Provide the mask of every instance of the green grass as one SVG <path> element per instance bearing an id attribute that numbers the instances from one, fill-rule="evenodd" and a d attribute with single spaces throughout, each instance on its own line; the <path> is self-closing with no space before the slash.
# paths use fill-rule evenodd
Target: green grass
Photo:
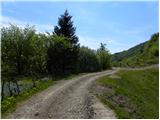
<path id="1" fill-rule="evenodd" d="M 105 105 L 106 104 L 113 109 L 114 109 L 119 119 L 120 118 L 158 118 L 159 114 L 159 73 L 158 69 L 147 69 L 145 70 L 140 70 L 120 71 L 116 74 L 121 78 L 114 79 L 116 78 L 111 78 L 106 76 L 101 78 L 97 81 L 98 83 L 99 84 L 112 89 L 115 92 L 109 93 L 104 93 L 98 96 L 102 101 Z"/>

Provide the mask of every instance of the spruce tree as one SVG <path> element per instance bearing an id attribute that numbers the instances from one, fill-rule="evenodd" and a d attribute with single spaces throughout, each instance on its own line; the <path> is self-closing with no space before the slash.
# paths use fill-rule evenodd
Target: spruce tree
<path id="1" fill-rule="evenodd" d="M 63 36 L 68 38 L 70 39 L 70 43 L 73 45 L 77 45 L 78 41 L 78 38 L 75 34 L 76 29 L 73 25 L 73 21 L 71 20 L 72 16 L 70 16 L 67 10 L 66 10 L 63 15 L 62 14 L 58 21 L 58 26 L 55 26 L 54 29 L 54 33 L 59 36 Z"/>
<path id="2" fill-rule="evenodd" d="M 65 59 L 64 60 L 64 66 L 65 71 L 70 72 L 76 72 L 77 68 L 78 57 L 79 51 L 79 45 L 78 41 L 79 41 L 77 36 L 75 35 L 76 29 L 73 25 L 73 21 L 71 20 L 72 16 L 70 16 L 67 10 L 66 10 L 63 15 L 62 14 L 58 20 L 58 26 L 55 26 L 54 29 L 54 34 L 58 36 L 66 37 L 71 46 L 72 47 L 64 52 L 67 54 L 63 54 Z"/>

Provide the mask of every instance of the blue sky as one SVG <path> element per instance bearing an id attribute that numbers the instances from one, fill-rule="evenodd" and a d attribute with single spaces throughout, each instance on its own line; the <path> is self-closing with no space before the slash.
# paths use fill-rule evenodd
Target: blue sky
<path id="1" fill-rule="evenodd" d="M 97 49 L 101 42 L 106 43 L 109 50 L 112 53 L 118 52 L 123 50 L 127 50 L 127 49 L 145 41 L 149 39 L 152 34 L 159 31 L 158 26 L 158 1 L 150 2 L 152 1 L 134 2 L 117 2 L 119 1 L 111 2 L 97 2 L 48 2 L 30 2 L 2 2 L 1 7 L 1 26 L 8 26 L 8 23 L 13 23 L 18 25 L 22 27 L 27 24 L 36 26 L 37 31 L 42 32 L 49 31 L 49 32 L 53 31 L 55 25 L 57 25 L 58 17 L 65 12 L 66 8 L 73 17 L 74 24 L 76 27 L 76 34 L 78 35 L 80 44 L 87 46 L 93 49 Z"/>

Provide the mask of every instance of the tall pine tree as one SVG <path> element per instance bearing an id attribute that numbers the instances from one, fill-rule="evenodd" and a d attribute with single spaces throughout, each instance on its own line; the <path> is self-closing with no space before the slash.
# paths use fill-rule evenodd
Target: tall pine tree
<path id="1" fill-rule="evenodd" d="M 58 26 L 55 26 L 54 29 L 54 33 L 59 36 L 63 36 L 69 38 L 72 45 L 77 45 L 78 43 L 78 38 L 75 34 L 76 29 L 73 25 L 73 21 L 71 20 L 72 16 L 70 16 L 67 10 L 66 10 L 63 15 L 62 14 L 58 21 Z"/>
<path id="2" fill-rule="evenodd" d="M 76 29 L 73 25 L 73 21 L 71 20 L 72 16 L 70 16 L 67 10 L 66 10 L 63 15 L 62 14 L 58 21 L 58 26 L 55 26 L 54 29 L 54 34 L 58 36 L 62 36 L 67 38 L 69 39 L 67 39 L 71 46 L 71 48 L 65 51 L 66 53 L 64 57 L 65 57 L 64 62 L 65 71 L 69 72 L 73 72 L 72 73 L 77 71 L 77 64 L 78 60 L 79 48 L 78 38 L 75 34 Z"/>

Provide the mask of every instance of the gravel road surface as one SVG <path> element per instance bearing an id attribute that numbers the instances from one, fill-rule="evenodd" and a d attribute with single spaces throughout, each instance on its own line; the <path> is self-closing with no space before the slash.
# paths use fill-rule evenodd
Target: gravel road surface
<path id="1" fill-rule="evenodd" d="M 36 119 L 46 119 L 50 118 L 55 119 L 86 119 L 90 118 L 94 119 L 100 118 L 98 119 L 104 118 L 108 119 L 111 118 L 115 119 L 115 113 L 109 108 L 105 106 L 90 92 L 89 93 L 89 89 L 94 81 L 98 78 L 105 75 L 109 75 L 114 73 L 118 70 L 115 69 L 114 70 L 102 71 L 104 72 L 91 73 L 84 75 L 79 76 L 74 78 L 70 80 L 62 80 L 58 81 L 55 85 L 51 86 L 43 91 L 34 95 L 29 99 L 19 104 L 18 104 L 17 108 L 14 112 L 9 114 L 6 118 L 14 119 L 18 118 L 19 119 L 31 119 L 29 118 Z"/>

